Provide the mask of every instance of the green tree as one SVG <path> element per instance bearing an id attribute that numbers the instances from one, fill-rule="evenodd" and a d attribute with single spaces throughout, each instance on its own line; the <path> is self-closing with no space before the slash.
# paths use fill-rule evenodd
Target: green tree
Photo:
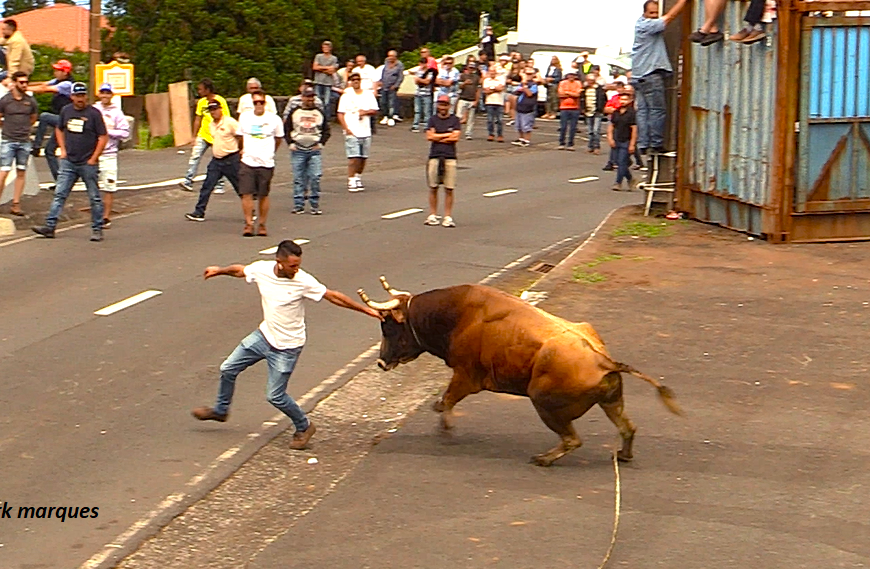
<path id="1" fill-rule="evenodd" d="M 4 18 L 35 9 L 43 7 L 47 5 L 47 0 L 5 0 L 4 5 L 3 16 Z"/>

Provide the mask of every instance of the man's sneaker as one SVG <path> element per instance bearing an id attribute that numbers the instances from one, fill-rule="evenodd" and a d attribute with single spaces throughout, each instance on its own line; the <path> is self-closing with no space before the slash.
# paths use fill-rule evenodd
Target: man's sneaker
<path id="1" fill-rule="evenodd" d="M 575 151 L 575 147 L 573 146 L 568 146 L 567 148 L 566 146 L 566 151 L 574 152 Z"/>
<path id="2" fill-rule="evenodd" d="M 188 213 L 184 216 L 189 220 L 194 221 L 201 222 L 205 221 L 205 218 L 203 214 L 193 213 Z"/>
<path id="3" fill-rule="evenodd" d="M 395 126 L 396 122 L 393 118 L 389 118 L 387 121 L 387 126 L 391 126 L 389 127 Z"/>
<path id="4" fill-rule="evenodd" d="M 224 414 L 222 415 L 215 412 L 213 408 L 207 407 L 200 407 L 192 410 L 191 413 L 197 420 L 204 421 L 211 420 L 221 422 L 226 422 L 229 414 Z"/>
<path id="5" fill-rule="evenodd" d="M 410 130 L 414 133 L 419 133 L 420 131 L 420 129 L 416 126 L 412 126 Z"/>
<path id="6" fill-rule="evenodd" d="M 95 242 L 99 242 L 103 240 L 103 235 L 102 230 L 93 230 L 90 239 L 90 241 Z"/>
<path id="7" fill-rule="evenodd" d="M 55 230 L 51 228 L 44 226 L 34 227 L 31 228 L 33 232 L 47 238 L 55 238 Z"/>
<path id="8" fill-rule="evenodd" d="M 504 143 L 505 141 L 503 136 L 499 136 L 497 139 L 497 142 L 500 143 Z"/>
<path id="9" fill-rule="evenodd" d="M 623 188 L 621 183 L 615 183 L 612 187 L 611 189 L 614 191 L 622 191 Z"/>
<path id="10" fill-rule="evenodd" d="M 295 208 L 293 212 L 295 214 L 304 214 L 304 207 L 300 208 Z"/>
<path id="11" fill-rule="evenodd" d="M 506 126 L 513 126 L 515 124 L 515 120 L 509 120 L 506 124 Z"/>
<path id="12" fill-rule="evenodd" d="M 566 148 L 566 146 L 564 145 L 559 145 L 557 148 L 557 150 L 565 150 Z"/>
<path id="13" fill-rule="evenodd" d="M 753 28 L 745 27 L 729 37 L 729 41 L 734 41 L 741 42 L 747 38 L 752 31 Z"/>
<path id="14" fill-rule="evenodd" d="M 111 220 L 107 218 L 104 218 L 103 220 L 102 227 L 103 229 L 107 229 L 111 227 Z"/>
<path id="15" fill-rule="evenodd" d="M 393 115 L 393 120 L 397 123 L 403 122 L 403 119 L 398 115 Z"/>
<path id="16" fill-rule="evenodd" d="M 474 138 L 470 135 L 466 135 L 465 138 L 467 140 L 471 140 Z"/>
<path id="17" fill-rule="evenodd" d="M 213 190 L 214 195 L 215 194 L 223 194 L 225 193 L 225 189 L 222 187 L 218 187 Z"/>
<path id="18" fill-rule="evenodd" d="M 323 211 L 318 208 L 312 208 L 310 212 L 313 215 L 322 215 Z"/>
<path id="19" fill-rule="evenodd" d="M 691 42 L 696 43 L 701 43 L 709 34 L 699 29 L 690 33 L 687 37 Z"/>
<path id="20" fill-rule="evenodd" d="M 357 190 L 356 178 L 349 178 L 348 181 L 347 188 L 349 192 L 356 192 Z"/>
<path id="21" fill-rule="evenodd" d="M 435 226 L 439 225 L 439 218 L 438 216 L 434 214 L 430 214 L 426 219 L 424 222 L 424 225 L 431 226 Z"/>
<path id="22" fill-rule="evenodd" d="M 444 227 L 450 227 L 448 228 L 456 227 L 456 225 L 451 216 L 445 216 L 441 224 Z"/>
<path id="23" fill-rule="evenodd" d="M 192 192 L 193 190 L 193 186 L 191 182 L 187 180 L 182 180 L 182 181 L 178 183 L 180 188 L 186 191 Z"/>
<path id="24" fill-rule="evenodd" d="M 383 125 L 387 125 L 389 120 L 385 115 L 379 122 L 379 124 Z"/>
<path id="25" fill-rule="evenodd" d="M 604 171 L 611 171 L 615 170 L 615 168 L 613 164 L 608 163 L 601 169 Z"/>
<path id="26" fill-rule="evenodd" d="M 494 135 L 490 135 L 487 137 L 487 141 L 490 142 L 494 141 L 495 140 L 495 136 Z"/>
<path id="27" fill-rule="evenodd" d="M 523 146 L 523 141 L 522 139 L 518 139 L 513 141 L 512 140 L 511 144 L 517 146 Z"/>
<path id="28" fill-rule="evenodd" d="M 305 449 L 309 441 L 316 431 L 315 425 L 309 421 L 308 429 L 304 431 L 297 431 L 293 436 L 289 447 L 294 450 L 301 450 Z"/>
<path id="29" fill-rule="evenodd" d="M 724 40 L 724 34 L 720 31 L 719 31 L 709 33 L 699 42 L 701 46 L 709 46 Z"/>
<path id="30" fill-rule="evenodd" d="M 762 40 L 768 36 L 764 30 L 753 29 L 741 42 L 747 45 L 750 45 L 757 42 Z"/>
<path id="31" fill-rule="evenodd" d="M 365 190 L 361 177 L 357 176 L 355 179 L 355 183 L 356 187 L 355 191 L 360 192 Z"/>

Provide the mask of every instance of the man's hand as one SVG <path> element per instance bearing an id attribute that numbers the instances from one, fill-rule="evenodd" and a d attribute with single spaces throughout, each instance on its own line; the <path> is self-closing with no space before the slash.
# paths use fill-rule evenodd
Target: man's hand
<path id="1" fill-rule="evenodd" d="M 204 271 L 203 276 L 204 280 L 220 275 L 221 267 L 217 266 L 208 266 Z"/>
<path id="2" fill-rule="evenodd" d="M 59 156 L 61 160 L 66 160 L 67 158 L 67 154 L 65 150 L 61 150 L 60 156 Z"/>
<path id="3" fill-rule="evenodd" d="M 87 161 L 87 165 L 93 166 L 97 166 L 98 162 L 98 157 L 97 159 L 93 158 L 91 158 Z"/>
<path id="4" fill-rule="evenodd" d="M 297 147 L 295 143 L 291 143 L 289 146 L 289 150 L 292 151 L 296 151 L 297 149 Z"/>
<path id="5" fill-rule="evenodd" d="M 384 318 L 380 311 L 374 309 L 370 307 L 366 306 L 365 308 L 366 308 L 365 314 L 377 319 L 382 322 L 384 321 Z"/>
<path id="6" fill-rule="evenodd" d="M 608 142 L 611 148 L 616 148 L 616 144 L 614 139 L 610 138 L 608 138 Z"/>
<path id="7" fill-rule="evenodd" d="M 630 145 L 628 149 L 630 155 L 633 155 L 635 152 L 635 147 L 634 145 Z"/>

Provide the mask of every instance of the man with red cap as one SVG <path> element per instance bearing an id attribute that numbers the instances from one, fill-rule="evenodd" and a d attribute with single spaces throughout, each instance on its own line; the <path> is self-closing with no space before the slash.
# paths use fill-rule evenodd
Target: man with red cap
<path id="1" fill-rule="evenodd" d="M 46 82 L 30 84 L 29 89 L 33 94 L 46 93 L 52 93 L 51 112 L 45 112 L 40 115 L 36 134 L 31 151 L 34 156 L 39 156 L 41 146 L 46 134 L 50 130 L 50 135 L 45 147 L 45 155 L 53 180 L 57 180 L 59 168 L 59 163 L 55 153 L 58 146 L 54 131 L 59 124 L 60 111 L 67 105 L 72 103 L 71 94 L 74 80 L 72 76 L 72 65 L 69 60 L 62 59 L 52 65 L 54 72 L 55 79 Z"/>

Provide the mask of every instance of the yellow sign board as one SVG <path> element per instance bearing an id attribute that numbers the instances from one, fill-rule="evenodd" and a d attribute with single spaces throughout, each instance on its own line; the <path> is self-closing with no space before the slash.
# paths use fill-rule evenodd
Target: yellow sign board
<path id="1" fill-rule="evenodd" d="M 115 95 L 130 96 L 134 94 L 134 64 L 124 64 L 113 61 L 108 64 L 98 64 L 96 67 L 96 84 L 93 91 L 98 92 L 99 86 L 105 83 L 111 84 Z"/>

